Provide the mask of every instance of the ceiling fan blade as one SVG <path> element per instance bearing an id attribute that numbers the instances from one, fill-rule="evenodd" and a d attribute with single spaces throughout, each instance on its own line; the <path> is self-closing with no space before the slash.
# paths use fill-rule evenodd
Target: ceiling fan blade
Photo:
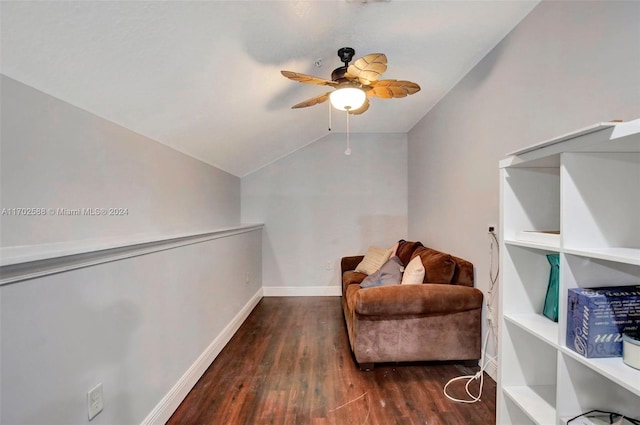
<path id="1" fill-rule="evenodd" d="M 336 86 L 336 82 L 309 75 L 288 71 L 281 70 L 281 74 L 287 78 L 296 81 L 307 84 L 324 85 Z"/>
<path id="2" fill-rule="evenodd" d="M 373 53 L 375 54 L 370 54 L 358 59 L 347 68 L 347 73 L 345 77 L 352 80 L 357 79 L 359 80 L 361 84 L 368 85 L 380 78 L 381 74 L 385 72 L 387 68 L 387 59 L 385 55 L 380 53 Z"/>
<path id="3" fill-rule="evenodd" d="M 293 106 L 292 105 L 292 109 L 295 109 L 307 107 L 322 103 L 328 100 L 330 92 L 328 92 L 324 94 L 310 99 L 308 99 Z"/>
<path id="4" fill-rule="evenodd" d="M 369 98 L 365 98 L 365 101 L 363 105 L 359 108 L 355 110 L 351 111 L 349 111 L 349 114 L 354 115 L 359 115 L 365 112 L 369 109 L 370 103 L 368 99 Z"/>
<path id="5" fill-rule="evenodd" d="M 391 98 L 397 98 L 406 97 L 407 95 L 411 95 L 421 90 L 419 85 L 410 81 L 398 80 L 381 80 L 370 83 L 371 88 L 367 93 L 368 97 Z"/>

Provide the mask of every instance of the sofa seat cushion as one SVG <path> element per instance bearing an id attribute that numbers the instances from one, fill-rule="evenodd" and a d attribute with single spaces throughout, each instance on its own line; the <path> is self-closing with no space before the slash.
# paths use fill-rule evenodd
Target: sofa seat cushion
<path id="1" fill-rule="evenodd" d="M 420 285 L 400 285 L 376 287 L 356 290 L 352 292 L 350 287 L 347 292 L 347 296 L 351 295 L 353 299 L 348 301 L 349 308 L 355 308 L 355 312 L 360 316 L 381 317 L 388 319 L 394 316 L 404 317 L 418 315 L 426 315 L 449 314 L 482 308 L 483 293 L 475 288 L 453 285 L 428 284 Z"/>
<path id="2" fill-rule="evenodd" d="M 412 259 L 420 255 L 425 271 L 424 282 L 429 283 L 450 284 L 454 275 L 456 264 L 451 255 L 430 248 L 422 247 L 418 247 L 411 256 Z"/>

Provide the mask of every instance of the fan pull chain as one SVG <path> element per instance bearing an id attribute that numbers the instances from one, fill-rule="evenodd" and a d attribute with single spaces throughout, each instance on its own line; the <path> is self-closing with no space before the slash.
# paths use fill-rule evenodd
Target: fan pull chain
<path id="1" fill-rule="evenodd" d="M 350 138 L 349 119 L 349 112 L 348 110 L 346 111 L 347 115 L 347 123 L 346 127 L 347 133 L 347 147 L 345 151 L 344 150 L 344 154 L 348 156 L 351 155 L 350 142 Z"/>
<path id="2" fill-rule="evenodd" d="M 328 131 L 331 131 L 332 129 L 332 113 L 331 115 L 332 106 L 330 102 L 327 102 L 329 107 L 329 120 Z"/>

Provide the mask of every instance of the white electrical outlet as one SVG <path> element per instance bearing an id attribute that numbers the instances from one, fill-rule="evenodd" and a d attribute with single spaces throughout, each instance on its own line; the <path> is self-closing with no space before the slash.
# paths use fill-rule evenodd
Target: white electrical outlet
<path id="1" fill-rule="evenodd" d="M 326 270 L 331 270 L 333 269 L 333 265 L 331 261 L 327 261 L 329 262 L 326 262 L 325 267 Z"/>
<path id="2" fill-rule="evenodd" d="M 90 421 L 98 414 L 102 411 L 104 406 L 103 401 L 103 389 L 102 382 L 95 387 L 89 391 L 87 395 L 88 405 L 88 417 Z"/>

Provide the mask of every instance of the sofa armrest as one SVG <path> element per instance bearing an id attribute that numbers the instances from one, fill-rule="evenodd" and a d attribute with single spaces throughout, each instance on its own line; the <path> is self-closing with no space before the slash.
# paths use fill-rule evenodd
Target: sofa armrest
<path id="1" fill-rule="evenodd" d="M 345 273 L 343 272 L 354 270 L 357 266 L 363 259 L 365 257 L 362 255 L 358 255 L 360 256 L 356 256 L 342 257 L 341 264 L 341 275 Z"/>
<path id="2" fill-rule="evenodd" d="M 397 316 L 442 314 L 462 312 L 482 308 L 483 294 L 479 289 L 462 286 L 441 284 L 423 284 L 419 285 L 394 285 L 360 289 L 355 295 L 355 312 L 362 316 L 383 316 L 388 317 Z"/>

